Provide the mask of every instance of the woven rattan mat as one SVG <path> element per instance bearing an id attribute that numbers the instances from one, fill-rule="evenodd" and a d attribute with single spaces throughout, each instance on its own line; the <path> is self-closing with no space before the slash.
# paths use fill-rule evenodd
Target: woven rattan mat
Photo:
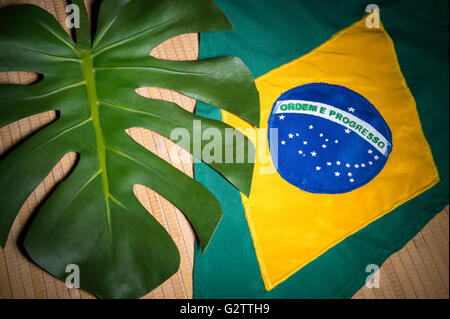
<path id="1" fill-rule="evenodd" d="M 449 221 L 447 208 L 439 214 L 413 239 L 400 251 L 389 258 L 380 269 L 380 288 L 362 288 L 353 298 L 449 298 Z M 44 199 L 46 195 L 70 170 L 75 160 L 75 154 L 71 153 L 65 155 L 52 171 L 27 199 L 20 211 L 14 223 L 5 248 L 0 250 L 0 298 L 95 298 L 81 289 L 68 289 L 64 283 L 42 270 L 24 257 L 17 247 L 18 236 L 36 206 Z M 189 224 L 181 212 L 165 199 L 148 188 L 141 186 L 135 186 L 136 195 L 145 208 L 163 225 L 173 238 L 180 252 L 181 260 L 179 271 L 159 287 L 148 294 L 143 298 L 192 298 L 192 279 L 194 244 L 194 235 Z M 189 175 L 194 176 L 191 155 L 157 133 L 141 128 L 132 128 L 127 131 L 131 137 L 148 149 Z M 33 132 L 55 119 L 55 112 L 47 112 L 30 117 L 0 128 L 0 155 Z M 173 38 L 161 44 L 150 53 L 154 56 L 163 59 L 178 60 L 195 60 L 198 56 L 198 41 L 197 34 L 188 34 Z M 21 3 L 30 3 L 38 5 L 53 14 L 68 31 L 64 23 L 66 16 L 65 7 L 66 3 L 62 0 L 0 0 L 0 8 Z M 155 88 L 145 88 L 138 91 L 143 96 L 173 101 L 189 111 L 193 111 L 196 101 L 171 90 Z M 36 74 L 24 72 L 0 72 L 0 83 L 28 84 L 37 79 Z M 85 1 L 89 10 L 92 1 Z"/>

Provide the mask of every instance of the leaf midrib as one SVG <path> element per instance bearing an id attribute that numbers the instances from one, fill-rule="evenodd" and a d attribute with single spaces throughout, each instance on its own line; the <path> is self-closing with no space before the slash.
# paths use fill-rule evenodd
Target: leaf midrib
<path id="1" fill-rule="evenodd" d="M 109 199 L 110 195 L 106 165 L 106 151 L 103 134 L 100 122 L 99 111 L 99 100 L 97 94 L 95 78 L 95 71 L 93 66 L 92 57 L 90 52 L 81 52 L 80 56 L 82 63 L 82 67 L 90 109 L 90 116 L 94 127 L 99 165 L 99 171 L 101 172 L 103 189 L 106 208 L 106 217 L 109 230 L 111 234 L 111 221 Z"/>

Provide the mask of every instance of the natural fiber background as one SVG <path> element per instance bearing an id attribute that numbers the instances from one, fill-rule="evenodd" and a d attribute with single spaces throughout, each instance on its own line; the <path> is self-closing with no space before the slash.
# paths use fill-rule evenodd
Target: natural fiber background
<path id="1" fill-rule="evenodd" d="M 449 220 L 448 207 L 439 214 L 412 240 L 399 252 L 391 256 L 380 269 L 380 288 L 371 289 L 364 287 L 353 298 L 449 298 Z M 27 199 L 20 211 L 14 223 L 5 248 L 0 250 L 0 298 L 95 298 L 81 289 L 68 289 L 63 282 L 48 274 L 22 255 L 17 246 L 17 241 L 20 233 L 35 208 L 69 171 L 75 161 L 75 153 L 70 153 L 65 155 L 52 171 Z M 192 272 L 193 268 L 194 236 L 189 224 L 181 212 L 165 199 L 148 188 L 141 186 L 135 186 L 136 195 L 145 208 L 163 225 L 173 238 L 180 252 L 181 262 L 179 271 L 159 287 L 148 294 L 143 298 L 192 298 Z M 132 128 L 128 130 L 130 136 L 145 147 L 192 177 L 193 173 L 192 156 L 169 140 L 154 132 L 140 128 Z M 56 118 L 54 112 L 44 112 L 0 128 L 0 155 L 38 129 Z M 161 44 L 150 53 L 154 56 L 162 59 L 179 60 L 194 60 L 198 58 L 198 34 L 188 34 L 173 38 Z M 69 33 L 65 23 L 65 0 L 0 0 L 0 8 L 21 3 L 31 3 L 40 6 L 53 14 Z M 195 100 L 170 90 L 155 88 L 142 88 L 137 91 L 144 96 L 172 101 L 191 112 L 195 106 Z M 36 74 L 24 72 L 0 72 L 0 84 L 9 83 L 28 84 L 38 79 Z M 93 0 L 84 0 L 89 10 Z"/>

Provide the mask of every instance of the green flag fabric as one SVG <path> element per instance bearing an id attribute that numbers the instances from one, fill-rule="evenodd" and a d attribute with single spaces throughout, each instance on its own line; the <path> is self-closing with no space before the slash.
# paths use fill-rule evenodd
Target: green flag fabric
<path id="1" fill-rule="evenodd" d="M 441 181 L 434 187 L 405 203 L 341 242 L 305 266 L 269 292 L 265 289 L 239 192 L 218 173 L 203 163 L 194 163 L 195 178 L 209 189 L 218 199 L 223 209 L 224 216 L 204 255 L 196 246 L 194 269 L 194 298 L 350 298 L 364 285 L 367 276 L 366 269 L 367 264 L 381 265 L 392 254 L 399 250 L 424 227 L 426 223 L 448 203 L 448 137 L 449 82 L 448 61 L 448 1 L 377 1 L 383 26 L 392 38 L 403 75 L 416 101 L 422 127 L 431 148 Z M 366 13 L 367 2 L 359 0 L 348 0 L 339 4 L 331 0 L 314 1 L 228 0 L 215 0 L 235 27 L 234 31 L 202 33 L 200 37 L 200 59 L 231 55 L 241 57 L 256 78 L 307 53 L 328 40 L 336 33 L 362 18 Z M 198 102 L 196 109 L 197 114 L 208 118 L 221 119 L 220 109 Z"/>

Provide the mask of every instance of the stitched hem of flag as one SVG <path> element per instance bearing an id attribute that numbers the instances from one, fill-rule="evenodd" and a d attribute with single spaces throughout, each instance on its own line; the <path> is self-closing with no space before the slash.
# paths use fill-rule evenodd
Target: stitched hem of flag
<path id="1" fill-rule="evenodd" d="M 440 180 L 438 170 L 434 161 L 431 149 L 424 135 L 422 127 L 417 109 L 415 100 L 407 84 L 399 64 L 394 44 L 390 36 L 386 31 L 380 21 L 382 31 L 385 35 L 390 43 L 390 49 L 395 61 L 396 68 L 395 72 L 398 74 L 402 84 L 406 89 L 409 97 L 413 102 L 410 106 L 414 115 L 414 119 L 420 130 L 420 137 L 424 143 L 427 150 L 426 156 L 432 164 L 434 175 L 430 183 L 396 202 L 388 209 L 382 212 L 361 225 L 357 227 L 340 237 L 325 248 L 308 258 L 307 261 L 300 264 L 291 271 L 275 280 L 270 280 L 263 258 L 260 245 L 254 227 L 250 207 L 248 203 L 248 199 L 245 195 L 241 193 L 242 202 L 245 208 L 245 212 L 250 231 L 264 284 L 266 290 L 269 291 L 276 287 L 279 284 L 283 282 L 299 270 L 342 241 L 365 227 L 374 221 L 387 214 L 406 202 L 436 185 Z M 301 59 L 313 54 L 324 46 L 328 45 L 338 39 L 344 33 L 354 28 L 363 20 L 367 18 L 368 14 L 358 21 L 340 31 L 334 35 L 328 40 L 308 53 L 290 62 L 272 70 L 258 78 L 262 80 L 268 77 L 273 73 L 288 67 Z M 227 113 L 221 110 L 223 122 L 227 122 Z"/>

